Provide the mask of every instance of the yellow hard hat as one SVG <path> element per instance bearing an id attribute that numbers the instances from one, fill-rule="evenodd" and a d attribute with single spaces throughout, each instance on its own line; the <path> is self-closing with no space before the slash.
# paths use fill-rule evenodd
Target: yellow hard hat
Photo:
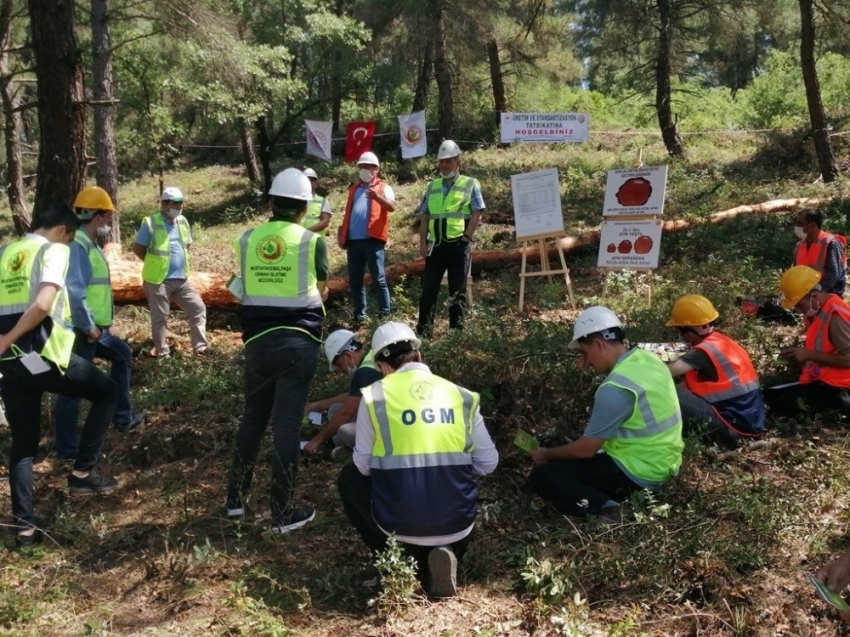
<path id="1" fill-rule="evenodd" d="M 73 208 L 89 211 L 100 211 L 104 210 L 114 212 L 115 208 L 110 195 L 102 188 L 95 186 L 91 186 L 83 189 L 77 194 L 73 204 Z M 81 219 L 92 218 L 93 212 L 87 215 L 78 213 L 78 215 Z"/>
<path id="2" fill-rule="evenodd" d="M 780 290 L 782 294 L 781 306 L 787 310 L 792 308 L 819 283 L 821 277 L 817 271 L 807 266 L 794 266 L 789 269 L 782 275 L 780 283 Z"/>
<path id="3" fill-rule="evenodd" d="M 666 325 L 670 327 L 696 327 L 708 324 L 715 320 L 719 317 L 719 313 L 710 301 L 704 296 L 691 294 L 682 296 L 676 301 L 672 310 L 670 318 Z"/>

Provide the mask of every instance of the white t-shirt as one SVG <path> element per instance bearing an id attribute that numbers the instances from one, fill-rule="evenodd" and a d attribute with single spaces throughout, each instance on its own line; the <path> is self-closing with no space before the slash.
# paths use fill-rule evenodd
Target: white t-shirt
<path id="1" fill-rule="evenodd" d="M 35 273 L 35 285 L 37 286 L 43 283 L 48 283 L 56 285 L 61 288 L 64 288 L 70 257 L 70 246 L 59 243 L 52 243 L 44 254 L 42 266 L 39 272 Z M 25 239 L 34 239 L 40 244 L 39 248 L 45 243 L 49 243 L 48 239 L 38 234 L 32 233 L 25 234 Z"/>

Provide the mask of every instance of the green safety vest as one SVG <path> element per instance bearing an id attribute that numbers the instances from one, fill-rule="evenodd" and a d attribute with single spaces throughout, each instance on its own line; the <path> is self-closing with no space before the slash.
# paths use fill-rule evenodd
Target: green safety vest
<path id="1" fill-rule="evenodd" d="M 478 181 L 466 176 L 458 176 L 444 198 L 443 191 L 443 179 L 439 178 L 430 183 L 426 193 L 429 219 L 429 241 L 452 240 L 457 239 L 464 234 L 467 221 L 472 214 L 471 205 L 471 199 L 473 190 Z M 445 231 L 441 230 L 445 219 Z"/>
<path id="2" fill-rule="evenodd" d="M 65 275 L 67 270 L 70 251 L 67 245 L 47 242 L 37 237 L 26 237 L 0 248 L 0 314 L 5 332 L 12 327 L 35 301 L 39 292 L 41 272 L 48 250 L 61 250 L 65 252 Z M 36 351 L 44 358 L 55 363 L 61 371 L 69 364 L 75 337 L 73 331 L 66 327 L 70 312 L 64 285 L 57 294 L 48 317 L 34 330 L 25 335 L 4 354 L 3 360 L 15 359 L 31 351 Z"/>
<path id="3" fill-rule="evenodd" d="M 144 281 L 153 284 L 159 284 L 164 281 L 168 272 L 171 254 L 170 247 L 169 233 L 161 214 L 156 214 L 145 218 L 143 223 L 147 225 L 152 239 L 147 247 L 142 274 Z M 186 276 L 189 276 L 189 257 L 187 248 L 191 240 L 191 235 L 188 222 L 182 215 L 173 220 L 179 227 L 180 240 L 185 254 L 186 266 Z"/>
<path id="4" fill-rule="evenodd" d="M 363 368 L 369 368 L 373 369 L 378 370 L 374 360 L 374 353 L 370 350 L 362 359 L 358 369 Z"/>
<path id="5" fill-rule="evenodd" d="M 664 482 L 677 472 L 681 464 L 684 445 L 682 438 L 682 419 L 674 382 L 666 365 L 652 353 L 637 349 L 631 352 L 624 360 L 616 365 L 600 386 L 611 385 L 630 391 L 636 398 L 634 411 L 627 421 L 621 425 L 615 438 L 606 440 L 601 448 L 611 457 L 619 461 L 628 472 L 646 481 Z"/>
<path id="6" fill-rule="evenodd" d="M 307 211 L 300 224 L 306 228 L 309 228 L 315 225 L 321 221 L 322 213 L 322 209 L 326 198 L 316 195 L 307 207 Z M 326 236 L 327 228 L 325 228 L 317 233 L 321 236 Z"/>
<path id="7" fill-rule="evenodd" d="M 86 250 L 92 271 L 92 276 L 88 283 L 86 291 L 86 301 L 91 312 L 95 323 L 98 327 L 107 327 L 111 325 L 113 320 L 113 299 L 110 276 L 110 270 L 106 257 L 97 245 L 93 243 L 86 233 L 81 229 L 75 234 L 75 241 Z"/>

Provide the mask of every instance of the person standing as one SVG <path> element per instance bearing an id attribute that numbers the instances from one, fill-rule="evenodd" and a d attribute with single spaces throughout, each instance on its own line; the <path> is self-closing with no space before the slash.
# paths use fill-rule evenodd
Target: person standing
<path id="1" fill-rule="evenodd" d="M 492 473 L 498 464 L 498 454 L 479 411 L 479 395 L 436 375 L 424 364 L 419 350 L 421 343 L 411 328 L 402 323 L 390 322 L 379 327 L 371 338 L 375 362 L 384 379 L 362 389 L 362 400 L 358 411 L 353 462 L 344 467 L 338 479 L 338 487 L 345 513 L 369 549 L 377 553 L 384 550 L 389 535 L 394 534 L 416 560 L 420 579 L 433 597 L 455 596 L 457 561 L 462 558 L 471 539 L 477 511 L 478 487 L 474 477 Z"/>
<path id="2" fill-rule="evenodd" d="M 113 300 L 108 261 L 97 243 L 99 237 L 108 236 L 115 207 L 108 193 L 100 187 L 92 186 L 79 191 L 73 205 L 81 225 L 70 245 L 70 259 L 66 285 L 75 337 L 73 353 L 90 362 L 97 357 L 111 362 L 111 377 L 119 389 L 119 401 L 112 421 L 117 432 L 128 432 L 144 423 L 144 416 L 132 411 L 129 398 L 131 375 L 132 350 L 124 341 L 110 331 L 113 318 Z M 57 399 L 54 420 L 57 458 L 74 459 L 78 450 L 77 422 L 79 413 L 79 398 L 60 395 Z"/>
<path id="3" fill-rule="evenodd" d="M 828 233 L 823 230 L 823 214 L 815 210 L 804 210 L 796 216 L 794 231 L 799 241 L 795 249 L 795 266 L 809 266 L 821 275 L 820 284 L 822 291 L 840 296 L 844 293 L 846 282 L 846 256 L 847 240 L 844 236 Z"/>
<path id="4" fill-rule="evenodd" d="M 419 207 L 420 219 L 420 256 L 426 259 L 419 305 L 418 333 L 426 337 L 431 335 L 436 305 L 443 276 L 447 273 L 450 303 L 449 314 L 449 328 L 462 328 L 466 310 L 466 280 L 470 270 L 473 238 L 485 209 L 478 180 L 460 174 L 460 149 L 454 141 L 445 140 L 438 149 L 438 160 L 440 176 L 428 186 Z"/>
<path id="5" fill-rule="evenodd" d="M 359 182 L 350 186 L 343 220 L 338 232 L 339 246 L 346 250 L 348 275 L 355 323 L 362 324 L 366 319 L 367 298 L 364 283 L 364 275 L 367 267 L 371 275 L 377 298 L 379 318 L 385 317 L 391 310 L 390 295 L 385 273 L 385 246 L 388 238 L 389 216 L 395 209 L 395 196 L 392 188 L 378 176 L 380 163 L 373 152 L 364 152 L 358 160 Z"/>
<path id="6" fill-rule="evenodd" d="M 310 506 L 295 507 L 292 501 L 300 451 L 299 430 L 311 383 L 316 373 L 324 316 L 323 302 L 329 270 L 326 244 L 323 238 L 300 225 L 313 196 L 308 178 L 299 169 L 287 168 L 275 177 L 269 191 L 272 216 L 268 222 L 244 233 L 234 243 L 242 284 L 240 317 L 245 347 L 244 387 L 246 410 L 236 435 L 236 444 L 227 484 L 226 514 L 231 518 L 243 517 L 256 460 L 264 433 L 271 417 L 274 453 L 272 461 L 271 506 L 271 532 L 281 534 L 302 527 L 314 518 L 315 510 Z"/>
<path id="7" fill-rule="evenodd" d="M 167 323 L 172 299 L 184 311 L 189 322 L 193 350 L 197 355 L 208 352 L 209 345 L 206 335 L 206 308 L 199 294 L 189 279 L 189 260 L 188 249 L 193 241 L 188 221 L 182 214 L 184 206 L 184 196 L 178 187 L 167 187 L 162 192 L 160 213 L 145 218 L 140 227 L 133 246 L 133 253 L 144 261 L 143 272 L 143 286 L 150 309 L 152 337 L 157 358 L 170 356 L 170 350 L 167 340 Z"/>
<path id="8" fill-rule="evenodd" d="M 325 237 L 327 233 L 327 228 L 329 224 L 333 213 L 330 203 L 327 198 L 317 195 L 318 175 L 312 168 L 306 168 L 303 171 L 310 181 L 313 197 L 307 208 L 307 213 L 302 221 L 302 225 L 309 230 Z"/>
<path id="9" fill-rule="evenodd" d="M 107 429 L 114 416 L 119 393 L 116 383 L 91 363 L 73 353 L 74 333 L 66 327 L 68 312 L 65 284 L 70 252 L 69 246 L 80 223 L 72 208 L 66 204 L 54 204 L 34 217 L 32 232 L 0 249 L 0 358 L 0 390 L 13 439 L 8 463 L 13 519 L 17 532 L 15 542 L 18 547 L 29 546 L 41 540 L 41 532 L 34 511 L 33 461 L 38 452 L 41 433 L 41 397 L 46 392 L 87 399 L 92 404 L 80 437 L 78 452 L 67 481 L 71 494 L 102 493 L 115 489 L 119 482 L 114 478 L 100 475 L 96 466 Z"/>

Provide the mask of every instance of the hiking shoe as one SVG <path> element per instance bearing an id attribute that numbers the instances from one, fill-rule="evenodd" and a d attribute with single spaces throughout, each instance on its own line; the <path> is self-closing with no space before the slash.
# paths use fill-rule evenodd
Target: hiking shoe
<path id="1" fill-rule="evenodd" d="M 634 521 L 635 517 L 633 509 L 629 502 L 624 502 L 619 505 L 603 508 L 598 515 L 599 522 L 607 526 L 615 526 Z"/>
<path id="2" fill-rule="evenodd" d="M 428 564 L 430 579 L 430 593 L 433 598 L 452 597 L 457 594 L 457 559 L 451 548 L 446 546 L 441 546 L 431 550 L 428 556 Z"/>
<path id="3" fill-rule="evenodd" d="M 271 529 L 272 533 L 277 534 L 284 534 L 304 526 L 314 519 L 316 511 L 313 507 L 306 506 L 296 508 L 290 507 L 287 512 L 272 524 Z"/>
<path id="4" fill-rule="evenodd" d="M 143 414 L 133 413 L 129 421 L 122 423 L 115 423 L 114 427 L 117 432 L 122 433 L 128 432 L 144 424 L 145 420 L 145 416 Z"/>
<path id="5" fill-rule="evenodd" d="M 239 518 L 245 516 L 245 507 L 241 496 L 234 498 L 228 496 L 226 503 L 226 516 L 229 518 Z"/>
<path id="6" fill-rule="evenodd" d="M 15 538 L 15 547 L 19 549 L 31 547 L 41 543 L 43 540 L 43 534 L 40 529 L 36 529 L 32 534 L 18 534 Z"/>
<path id="7" fill-rule="evenodd" d="M 118 485 L 118 481 L 113 477 L 105 476 L 101 476 L 96 468 L 92 468 L 89 473 L 85 478 L 81 478 L 74 476 L 72 472 L 68 477 L 68 485 L 71 494 L 107 493 L 115 489 Z"/>

